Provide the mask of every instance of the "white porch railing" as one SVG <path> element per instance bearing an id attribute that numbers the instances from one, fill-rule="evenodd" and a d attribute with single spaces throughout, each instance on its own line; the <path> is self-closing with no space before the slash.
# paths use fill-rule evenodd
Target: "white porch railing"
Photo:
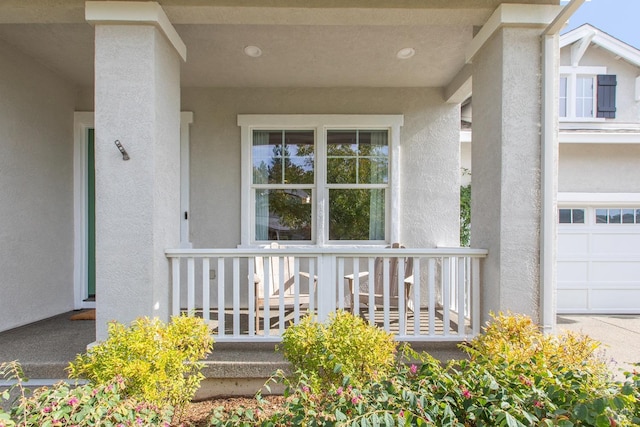
<path id="1" fill-rule="evenodd" d="M 395 335 L 399 341 L 461 341 L 476 336 L 480 330 L 480 260 L 488 255 L 486 250 L 463 248 L 431 249 L 306 248 L 279 248 L 275 249 L 172 249 L 165 251 L 172 268 L 172 315 L 185 311 L 201 316 L 212 325 L 216 342 L 243 341 L 255 342 L 278 341 L 288 325 L 297 323 L 304 316 L 312 313 L 323 321 L 334 310 L 350 310 Z M 367 272 L 379 272 L 370 281 L 367 277 Z"/>

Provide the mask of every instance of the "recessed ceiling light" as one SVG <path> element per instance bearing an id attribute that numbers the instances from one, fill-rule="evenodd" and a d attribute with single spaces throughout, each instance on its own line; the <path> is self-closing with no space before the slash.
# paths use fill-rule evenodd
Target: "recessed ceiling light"
<path id="1" fill-rule="evenodd" d="M 253 45 L 249 45 L 249 46 L 244 47 L 244 52 L 247 56 L 256 58 L 261 56 L 262 54 L 262 50 L 258 47 Z"/>
<path id="2" fill-rule="evenodd" d="M 415 54 L 415 49 L 411 48 L 412 47 L 408 47 L 399 50 L 396 55 L 398 59 L 408 59 L 414 56 Z"/>

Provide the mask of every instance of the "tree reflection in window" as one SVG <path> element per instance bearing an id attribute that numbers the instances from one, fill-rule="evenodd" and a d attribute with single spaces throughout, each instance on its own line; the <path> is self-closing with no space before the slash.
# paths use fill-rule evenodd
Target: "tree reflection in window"
<path id="1" fill-rule="evenodd" d="M 253 185 L 268 185 L 269 188 L 256 188 L 255 195 L 256 227 L 256 241 L 274 240 L 297 240 L 306 241 L 311 240 L 312 212 L 311 203 L 314 180 L 314 131 L 261 131 L 255 130 L 253 134 Z"/>

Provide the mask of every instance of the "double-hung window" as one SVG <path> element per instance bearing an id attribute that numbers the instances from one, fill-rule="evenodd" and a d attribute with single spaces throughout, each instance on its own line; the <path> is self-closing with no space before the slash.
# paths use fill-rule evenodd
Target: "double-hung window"
<path id="1" fill-rule="evenodd" d="M 346 243 L 365 244 L 383 244 L 391 242 L 398 235 L 397 207 L 399 129 L 402 124 L 402 115 L 240 115 L 237 122 L 242 129 L 242 245 L 260 245 L 276 241 L 300 244 L 316 244 L 320 245 Z"/>
<path id="2" fill-rule="evenodd" d="M 615 118 L 616 106 L 616 75 L 606 75 L 606 67 L 575 67 L 561 66 L 560 70 L 559 91 L 559 117 L 566 120 L 593 120 L 599 118 Z"/>

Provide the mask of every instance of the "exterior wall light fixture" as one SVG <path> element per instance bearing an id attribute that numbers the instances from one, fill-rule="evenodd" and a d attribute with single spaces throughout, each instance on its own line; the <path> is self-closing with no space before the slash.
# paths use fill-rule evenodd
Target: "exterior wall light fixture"
<path id="1" fill-rule="evenodd" d="M 115 140 L 114 142 L 116 146 L 122 155 L 123 156 L 123 160 L 126 161 L 130 159 L 130 158 L 127 152 L 119 140 Z"/>

